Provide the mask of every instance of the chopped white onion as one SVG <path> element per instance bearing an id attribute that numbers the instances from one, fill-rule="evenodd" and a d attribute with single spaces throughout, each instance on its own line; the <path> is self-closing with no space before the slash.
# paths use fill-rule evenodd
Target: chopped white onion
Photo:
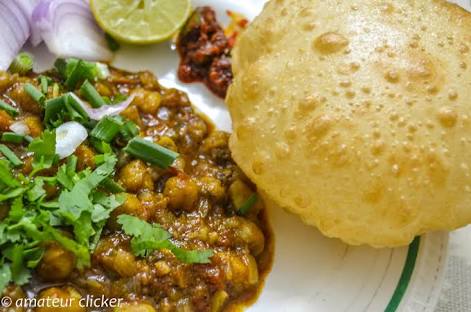
<path id="1" fill-rule="evenodd" d="M 32 26 L 33 30 L 32 43 L 37 44 L 43 40 L 51 52 L 60 57 L 74 57 L 89 60 L 98 60 L 109 61 L 112 57 L 112 53 L 108 48 L 103 31 L 98 27 L 92 14 L 90 11 L 88 2 L 81 0 L 40 0 L 32 15 Z"/>
<path id="2" fill-rule="evenodd" d="M 10 125 L 10 130 L 11 130 L 15 133 L 21 135 L 28 135 L 30 134 L 30 130 L 26 123 L 23 121 L 17 121 Z"/>
<path id="3" fill-rule="evenodd" d="M 73 154 L 78 146 L 85 141 L 88 135 L 86 128 L 79 123 L 74 121 L 70 121 L 63 124 L 59 126 L 56 130 L 56 154 L 59 155 L 60 159 L 63 159 Z"/>
<path id="4" fill-rule="evenodd" d="M 0 70 L 7 70 L 13 60 L 19 52 L 30 35 L 30 22 L 31 16 L 29 12 L 31 8 L 29 5 L 33 3 L 28 0 L 0 0 L 0 27 L 1 31 L 0 36 Z"/>
<path id="5" fill-rule="evenodd" d="M 103 63 L 97 62 L 96 64 L 98 71 L 98 78 L 101 79 L 105 79 L 110 76 L 110 71 L 108 65 Z"/>
<path id="6" fill-rule="evenodd" d="M 117 115 L 127 108 L 131 104 L 135 97 L 135 94 L 130 95 L 126 100 L 120 103 L 115 104 L 111 105 L 105 105 L 101 107 L 97 108 L 93 108 L 79 98 L 74 93 L 69 94 L 74 98 L 75 101 L 79 103 L 82 108 L 86 111 L 91 120 L 100 120 L 106 116 L 112 116 Z"/>

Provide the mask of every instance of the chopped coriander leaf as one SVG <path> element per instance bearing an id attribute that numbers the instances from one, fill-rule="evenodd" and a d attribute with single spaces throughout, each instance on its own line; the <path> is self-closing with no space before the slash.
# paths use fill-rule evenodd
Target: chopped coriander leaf
<path id="1" fill-rule="evenodd" d="M 25 74 L 32 70 L 33 68 L 33 59 L 31 54 L 24 52 L 20 52 L 17 56 L 13 61 L 10 66 L 9 71 L 12 73 Z"/>
<path id="2" fill-rule="evenodd" d="M 20 184 L 17 179 L 15 179 L 11 173 L 12 172 L 8 161 L 4 159 L 0 159 L 0 183 L 8 187 L 12 188 L 16 188 L 20 186 Z"/>
<path id="3" fill-rule="evenodd" d="M 25 245 L 13 245 L 1 252 L 11 261 L 11 266 L 10 266 L 12 278 L 13 282 L 18 285 L 22 285 L 28 282 L 31 276 L 31 274 L 27 268 L 23 264 L 25 261 L 24 253 Z"/>
<path id="4" fill-rule="evenodd" d="M 23 187 L 19 187 L 9 191 L 8 191 L 5 193 L 0 194 L 0 202 L 2 202 L 10 199 L 15 198 L 23 194 L 23 193 L 28 189 Z"/>
<path id="5" fill-rule="evenodd" d="M 10 162 L 13 166 L 17 167 L 23 164 L 23 163 L 16 155 L 12 150 L 5 145 L 4 144 L 0 144 L 0 153 L 2 153 Z"/>
<path id="6" fill-rule="evenodd" d="M 106 158 L 104 163 L 97 168 L 91 173 L 86 174 L 82 179 L 75 183 L 74 187 L 70 191 L 66 190 L 61 193 L 59 197 L 60 213 L 67 219 L 72 222 L 78 220 L 83 212 L 89 211 L 93 211 L 93 204 L 89 196 L 92 190 L 96 188 L 101 182 L 113 173 L 115 165 L 117 161 L 116 157 L 111 155 Z"/>
<path id="7" fill-rule="evenodd" d="M 34 268 L 38 265 L 42 258 L 44 254 L 44 249 L 41 247 L 35 247 L 25 250 L 25 256 L 28 260 L 27 259 L 26 265 L 29 269 L 33 269 Z"/>
<path id="8" fill-rule="evenodd" d="M 68 156 L 67 163 L 61 166 L 58 170 L 58 172 L 56 176 L 57 181 L 70 191 L 73 187 L 75 182 L 74 178 L 76 174 L 76 170 L 78 158 L 74 155 L 73 155 L 69 157 Z"/>
<path id="9" fill-rule="evenodd" d="M 211 250 L 187 250 L 177 246 L 170 240 L 171 236 L 169 232 L 164 229 L 158 224 L 151 224 L 136 217 L 123 214 L 118 217 L 118 223 L 122 225 L 123 230 L 127 235 L 132 236 L 131 243 L 132 252 L 138 256 L 148 256 L 153 250 L 168 249 L 181 261 L 187 263 L 211 263 L 210 257 L 215 253 Z"/>
<path id="10" fill-rule="evenodd" d="M 45 229 L 46 233 L 48 233 L 52 239 L 56 241 L 62 245 L 66 249 L 75 254 L 77 258 L 77 267 L 80 269 L 86 267 L 90 265 L 90 256 L 89 251 L 87 247 L 79 244 L 75 241 L 65 236 L 58 230 L 57 230 L 45 222 L 43 221 L 42 225 Z"/>
<path id="11" fill-rule="evenodd" d="M 12 278 L 11 274 L 10 265 L 8 264 L 2 263 L 4 264 L 0 265 L 0 291 L 6 288 L 10 282 Z"/>
<path id="12" fill-rule="evenodd" d="M 38 172 L 42 170 L 50 168 L 54 163 L 58 161 L 58 157 L 55 152 L 56 136 L 55 131 L 45 130 L 40 137 L 36 138 L 30 143 L 28 147 L 28 151 L 34 153 L 33 161 L 32 164 L 33 170 L 30 175 L 32 176 Z"/>
<path id="13" fill-rule="evenodd" d="M 41 156 L 39 155 L 50 156 L 55 155 L 55 139 L 56 141 L 55 131 L 45 130 L 40 137 L 36 138 L 30 143 L 28 147 L 28 151 L 33 152 L 35 156 Z"/>
<path id="14" fill-rule="evenodd" d="M 17 197 L 13 199 L 10 210 L 8 216 L 9 219 L 16 222 L 20 220 L 21 218 L 25 213 L 22 197 Z"/>
<path id="15" fill-rule="evenodd" d="M 86 99 L 87 99 L 90 104 L 93 108 L 98 108 L 107 104 L 92 84 L 87 80 L 85 80 L 80 89 L 81 95 Z"/>
<path id="16" fill-rule="evenodd" d="M 247 215 L 253 206 L 254 206 L 258 199 L 258 197 L 256 193 L 253 193 L 238 209 L 238 213 L 241 215 Z"/>
<path id="17" fill-rule="evenodd" d="M 163 147 L 161 145 L 151 142 L 139 137 L 136 137 L 129 141 L 128 145 L 124 149 L 124 151 L 133 156 L 147 162 L 158 166 L 165 169 L 172 165 L 174 161 L 178 158 L 179 154 L 173 151 Z"/>
<path id="18" fill-rule="evenodd" d="M 5 111 L 9 114 L 14 117 L 18 115 L 19 113 L 17 109 L 3 101 L 4 100 L 0 100 L 0 110 L 4 110 Z"/>
<path id="19" fill-rule="evenodd" d="M 123 124 L 118 118 L 107 116 L 99 121 L 97 125 L 93 129 L 91 132 L 91 136 L 97 139 L 108 143 L 112 141 L 114 138 L 120 131 Z"/>
<path id="20" fill-rule="evenodd" d="M 2 132 L 1 141 L 4 142 L 10 143 L 14 143 L 18 144 L 21 143 L 25 140 L 26 136 L 12 132 L 4 132 L 3 134 Z"/>
<path id="21" fill-rule="evenodd" d="M 101 184 L 102 187 L 112 193 L 121 193 L 125 191 L 125 190 L 120 184 L 110 177 L 109 177 L 105 179 Z"/>
<path id="22" fill-rule="evenodd" d="M 210 258 L 214 255 L 213 251 L 209 249 L 201 250 L 188 250 L 178 247 L 172 247 L 170 249 L 175 256 L 181 261 L 185 263 L 195 263 L 206 264 L 211 262 Z"/>
<path id="23" fill-rule="evenodd" d="M 105 221 L 108 217 L 105 218 L 97 216 L 99 215 L 103 216 L 103 212 L 98 213 L 100 206 L 106 209 L 107 216 L 113 210 L 121 205 L 125 202 L 126 196 L 124 193 L 119 194 L 107 195 L 105 193 L 96 191 L 92 197 L 95 204 L 95 208 L 92 214 L 92 219 L 94 222 Z"/>
<path id="24" fill-rule="evenodd" d="M 33 180 L 33 187 L 26 192 L 27 197 L 30 202 L 34 202 L 40 199 L 47 194 L 44 188 L 44 179 L 38 177 Z"/>
<path id="25" fill-rule="evenodd" d="M 24 89 L 25 91 L 33 100 L 42 105 L 44 102 L 46 98 L 44 94 L 36 88 L 36 87 L 29 83 L 27 83 L 24 85 Z"/>
<path id="26" fill-rule="evenodd" d="M 123 229 L 126 234 L 140 239 L 160 241 L 169 239 L 171 237 L 170 233 L 169 233 L 158 224 L 151 224 L 136 217 L 129 215 L 123 214 L 118 217 L 118 223 L 121 224 Z"/>

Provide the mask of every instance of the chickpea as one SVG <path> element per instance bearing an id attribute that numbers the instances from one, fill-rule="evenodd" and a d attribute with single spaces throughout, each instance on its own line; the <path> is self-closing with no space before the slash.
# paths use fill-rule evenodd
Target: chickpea
<path id="1" fill-rule="evenodd" d="M 56 243 L 51 243 L 47 248 L 41 261 L 38 268 L 38 273 L 44 280 L 49 281 L 58 281 L 66 279 L 72 272 L 75 266 L 75 256 L 70 252 L 64 249 L 63 247 Z"/>
<path id="2" fill-rule="evenodd" d="M 12 300 L 12 302 L 16 302 L 19 299 L 23 299 L 28 297 L 22 288 L 16 285 L 10 284 L 3 292 L 3 294 L 0 294 L 0 296 L 2 295 L 10 297 Z M 11 305 L 8 309 L 4 308 L 4 309 L 0 308 L 0 311 L 5 312 L 22 312 L 26 310 L 24 307 L 18 307 L 15 305 Z"/>
<path id="3" fill-rule="evenodd" d="M 120 169 L 119 178 L 126 190 L 133 192 L 137 192 L 143 189 L 153 190 L 154 186 L 151 174 L 146 165 L 142 161 L 138 160 L 133 160 Z"/>
<path id="4" fill-rule="evenodd" d="M 223 199 L 225 195 L 225 190 L 220 180 L 217 179 L 209 176 L 205 176 L 207 177 L 203 177 L 198 181 L 201 188 L 203 194 L 210 196 L 214 199 L 214 200 L 219 201 Z"/>
<path id="5" fill-rule="evenodd" d="M 113 247 L 109 249 L 107 253 L 101 255 L 100 260 L 104 267 L 119 274 L 120 276 L 125 277 L 130 277 L 135 275 L 136 271 L 137 263 L 135 258 L 133 254 L 120 248 Z M 100 245 L 96 250 L 101 250 Z"/>
<path id="6" fill-rule="evenodd" d="M 219 131 L 213 131 L 207 138 L 203 140 L 200 150 L 207 155 L 213 160 L 218 161 L 224 161 L 229 160 L 231 156 L 228 147 L 228 140 L 229 136 L 227 133 Z"/>
<path id="7" fill-rule="evenodd" d="M 161 97 L 160 93 L 156 92 L 147 92 L 145 98 L 145 105 L 139 108 L 145 113 L 155 115 L 157 111 L 160 106 L 161 101 Z"/>
<path id="8" fill-rule="evenodd" d="M 84 144 L 81 144 L 76 150 L 74 154 L 77 156 L 77 166 L 78 170 L 83 170 L 88 167 L 89 168 L 93 169 L 96 167 L 95 158 L 95 154 L 93 150 L 88 146 Z"/>
<path id="9" fill-rule="evenodd" d="M 174 311 L 174 305 L 170 303 L 170 299 L 167 297 L 165 298 L 159 302 L 158 307 L 157 305 L 157 310 L 160 312 L 169 312 Z"/>
<path id="10" fill-rule="evenodd" d="M 14 83 L 14 79 L 11 77 L 9 73 L 4 71 L 0 71 L 0 92 L 2 92 L 2 93 L 7 89 Z"/>
<path id="11" fill-rule="evenodd" d="M 143 220 L 149 220 L 149 215 L 147 211 L 143 206 L 135 194 L 126 194 L 126 198 L 125 202 L 121 206 L 117 208 L 112 212 L 111 217 L 109 221 L 109 226 L 114 229 L 118 229 L 119 227 L 116 221 L 118 216 L 122 214 L 127 214 L 135 216 Z"/>
<path id="12" fill-rule="evenodd" d="M 135 97 L 133 100 L 131 105 L 136 105 L 139 109 L 140 107 L 140 106 L 144 104 L 145 100 L 145 92 L 147 91 L 141 88 L 137 88 L 133 90 L 133 93 Z"/>
<path id="13" fill-rule="evenodd" d="M 249 220 L 239 217 L 233 217 L 226 221 L 227 225 L 235 229 L 235 234 L 239 241 L 245 244 L 247 244 L 252 254 L 256 256 L 260 254 L 264 249 L 265 243 L 265 239 L 263 234 L 256 224 Z"/>
<path id="14" fill-rule="evenodd" d="M 158 276 L 163 276 L 169 274 L 171 271 L 171 267 L 164 261 L 163 260 L 156 262 L 154 265 Z"/>
<path id="15" fill-rule="evenodd" d="M 143 208 L 147 210 L 149 215 L 153 215 L 156 211 L 160 210 L 164 210 L 167 208 L 168 200 L 163 194 L 146 191 L 142 192 L 138 195 L 138 196 L 140 203 L 141 204 Z"/>
<path id="16" fill-rule="evenodd" d="M 137 90 L 139 91 L 135 91 L 136 96 L 133 102 L 139 109 L 142 112 L 146 114 L 150 114 L 155 115 L 157 111 L 160 106 L 161 101 L 161 97 L 160 93 L 142 90 Z"/>
<path id="17" fill-rule="evenodd" d="M 254 285 L 258 283 L 259 279 L 258 267 L 257 263 L 255 259 L 252 255 L 246 255 L 244 258 L 245 263 L 247 263 L 248 269 L 248 277 L 247 281 L 250 285 Z"/>
<path id="18" fill-rule="evenodd" d="M 229 297 L 228 293 L 226 291 L 222 290 L 218 290 L 214 295 L 211 301 L 211 312 L 217 312 L 221 311 L 225 303 Z"/>
<path id="19" fill-rule="evenodd" d="M 201 147 L 203 152 L 209 154 L 212 149 L 219 148 L 227 148 L 229 136 L 227 133 L 220 131 L 212 131 L 208 137 L 204 140 Z"/>
<path id="20" fill-rule="evenodd" d="M 10 128 L 10 126 L 13 122 L 13 120 L 11 116 L 6 112 L 2 110 L 0 110 L 0 130 L 3 131 L 11 131 Z"/>
<path id="21" fill-rule="evenodd" d="M 105 83 L 99 82 L 95 84 L 95 87 L 98 93 L 103 96 L 111 97 L 113 96 L 113 92 L 111 88 L 107 85 Z"/>
<path id="22" fill-rule="evenodd" d="M 182 209 L 188 211 L 193 211 L 196 207 L 196 203 L 198 199 L 198 187 L 194 181 L 190 178 L 182 175 L 178 175 L 167 180 L 164 190 L 164 195 L 169 198 L 169 204 L 170 208 L 177 210 Z"/>
<path id="23" fill-rule="evenodd" d="M 231 199 L 233 205 L 236 210 L 240 208 L 247 200 L 253 193 L 253 191 L 243 182 L 239 179 L 237 179 L 230 185 L 229 190 L 229 195 Z"/>
<path id="24" fill-rule="evenodd" d="M 52 304 L 47 306 L 39 307 L 35 309 L 35 312 L 86 312 L 86 307 L 81 307 L 80 302 L 81 296 L 79 292 L 74 288 L 69 286 L 70 287 L 57 288 L 59 287 L 52 287 L 45 290 L 40 293 L 38 299 L 43 299 L 47 300 L 47 298 L 55 299 L 59 299 L 59 305 L 62 305 L 62 307 L 53 307 Z"/>
<path id="25" fill-rule="evenodd" d="M 167 89 L 163 95 L 161 103 L 162 106 L 171 107 L 173 107 L 190 106 L 191 104 L 187 95 L 187 94 L 179 90 L 175 89 Z"/>
<path id="26" fill-rule="evenodd" d="M 43 131 L 43 128 L 41 119 L 37 116 L 29 115 L 31 116 L 27 116 L 24 120 L 24 122 L 27 126 L 29 130 L 29 134 L 33 137 L 37 137 L 40 136 Z"/>
<path id="27" fill-rule="evenodd" d="M 207 134 L 208 130 L 207 124 L 206 123 L 203 119 L 199 118 L 191 118 L 189 122 L 188 132 L 192 139 L 196 142 L 201 142 Z"/>
<path id="28" fill-rule="evenodd" d="M 191 304 L 187 298 L 186 298 L 179 300 L 176 306 L 176 312 L 194 312 L 194 310 Z"/>
<path id="29" fill-rule="evenodd" d="M 156 143 L 166 148 L 174 151 L 178 151 L 177 147 L 175 143 L 170 137 L 166 136 L 163 136 L 159 139 L 158 139 Z"/>
<path id="30" fill-rule="evenodd" d="M 115 312 L 154 312 L 156 311 L 150 304 L 144 303 L 126 303 L 114 309 Z"/>
<path id="31" fill-rule="evenodd" d="M 215 255 L 217 261 L 221 264 L 225 274 L 226 279 L 231 282 L 231 283 L 235 289 L 242 289 L 249 285 L 253 284 L 255 279 L 258 275 L 258 270 L 256 276 L 253 270 L 253 265 L 248 258 L 244 255 L 240 255 L 234 252 L 228 252 L 221 252 Z M 256 264 L 254 268 L 257 268 Z"/>
<path id="32" fill-rule="evenodd" d="M 257 262 L 252 255 L 242 254 L 238 254 L 234 252 L 220 252 L 215 256 L 221 264 L 226 276 L 227 280 L 232 282 L 235 289 L 240 288 L 240 290 L 245 287 L 257 284 L 259 279 Z"/>
<path id="33" fill-rule="evenodd" d="M 34 100 L 31 97 L 24 89 L 24 84 L 22 83 L 17 83 L 10 92 L 9 96 L 23 111 L 39 115 L 41 112 L 41 108 L 39 104 Z"/>
<path id="34" fill-rule="evenodd" d="M 158 81 L 153 73 L 148 71 L 141 71 L 143 72 L 139 72 L 139 79 L 144 87 L 147 89 L 152 89 L 159 90 L 160 88 Z"/>
<path id="35" fill-rule="evenodd" d="M 186 166 L 186 162 L 184 158 L 182 157 L 178 157 L 174 162 L 172 166 L 176 169 L 180 171 L 184 171 L 184 170 Z"/>
<path id="36" fill-rule="evenodd" d="M 125 117 L 130 120 L 134 122 L 139 126 L 142 127 L 142 121 L 139 112 L 138 108 L 134 105 L 130 104 L 125 110 L 120 113 L 121 116 Z"/>

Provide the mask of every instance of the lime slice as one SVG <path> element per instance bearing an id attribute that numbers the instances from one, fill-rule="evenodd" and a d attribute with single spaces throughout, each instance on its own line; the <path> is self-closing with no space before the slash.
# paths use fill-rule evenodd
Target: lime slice
<path id="1" fill-rule="evenodd" d="M 171 37 L 186 21 L 191 11 L 191 5 L 190 0 L 91 0 L 90 3 L 92 12 L 101 28 L 117 40 L 128 43 L 143 44 L 154 43 L 163 41 Z"/>

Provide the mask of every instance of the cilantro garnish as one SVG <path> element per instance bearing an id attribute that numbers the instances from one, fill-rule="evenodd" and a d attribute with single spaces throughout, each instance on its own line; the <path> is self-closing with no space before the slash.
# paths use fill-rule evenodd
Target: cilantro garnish
<path id="1" fill-rule="evenodd" d="M 211 263 L 210 257 L 214 255 L 213 251 L 208 249 L 204 250 L 187 250 L 176 245 L 170 240 L 171 234 L 158 224 L 151 224 L 136 217 L 123 214 L 118 217 L 118 223 L 122 225 L 122 229 L 127 235 L 132 236 L 131 243 L 131 247 L 134 254 L 138 256 L 148 256 L 153 250 L 167 249 L 171 250 L 176 257 L 183 262 L 188 263 Z"/>
<path id="2" fill-rule="evenodd" d="M 94 250 L 104 226 L 112 211 L 125 202 L 123 194 L 108 194 L 100 191 L 100 184 L 106 179 L 112 179 L 117 160 L 115 155 L 107 154 L 102 156 L 103 162 L 94 170 L 86 169 L 80 172 L 76 172 L 77 157 L 71 156 L 58 170 L 56 176 L 51 177 L 37 176 L 24 177 L 19 175 L 15 178 L 11 173 L 8 160 L 0 159 L 0 201 L 11 200 L 9 214 L 0 222 L 0 293 L 11 281 L 20 286 L 27 283 L 31 276 L 30 270 L 35 268 L 39 263 L 44 252 L 44 242 L 55 241 L 74 254 L 76 258 L 78 268 L 90 266 L 90 252 Z M 34 153 L 33 167 L 36 172 L 49 167 L 56 162 L 54 132 L 46 131 L 41 137 L 36 139 L 30 145 L 28 149 Z M 51 184 L 61 189 L 57 197 L 48 201 L 45 189 L 46 184 Z M 69 237 L 56 227 L 73 229 L 73 237 Z"/>
<path id="3" fill-rule="evenodd" d="M 55 152 L 56 136 L 55 131 L 45 130 L 40 137 L 36 138 L 30 143 L 28 147 L 28 151 L 34 153 L 34 158 L 32 164 L 33 170 L 30 175 L 31 177 L 40 171 L 52 167 L 52 165 L 58 161 L 58 157 Z"/>

